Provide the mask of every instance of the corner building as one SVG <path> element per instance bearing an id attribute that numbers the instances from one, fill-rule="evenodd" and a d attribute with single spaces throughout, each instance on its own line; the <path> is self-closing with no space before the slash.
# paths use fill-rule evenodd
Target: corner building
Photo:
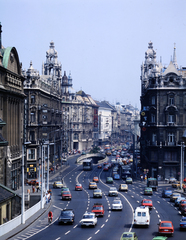
<path id="1" fill-rule="evenodd" d="M 148 176 L 157 177 L 158 175 L 162 178 L 168 178 L 172 176 L 179 179 L 180 175 L 181 149 L 181 144 L 184 140 L 183 137 L 186 126 L 186 67 L 178 67 L 176 56 L 176 47 L 174 47 L 173 58 L 167 67 L 162 66 L 161 61 L 157 62 L 156 57 L 156 53 L 153 48 L 153 44 L 151 41 L 145 54 L 145 60 L 141 67 L 141 115 L 140 119 L 141 137 L 140 143 L 141 145 L 141 161 L 142 167 L 148 174 Z M 184 170 L 185 168 L 185 160 L 183 159 Z"/>

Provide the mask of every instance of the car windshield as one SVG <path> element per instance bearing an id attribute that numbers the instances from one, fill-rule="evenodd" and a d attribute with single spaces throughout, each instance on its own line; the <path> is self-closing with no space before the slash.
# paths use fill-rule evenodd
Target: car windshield
<path id="1" fill-rule="evenodd" d="M 153 203 L 149 200 L 150 201 L 147 200 L 142 202 L 147 203 Z"/>
<path id="2" fill-rule="evenodd" d="M 92 185 L 96 185 L 96 183 L 92 182 L 93 183 L 89 183 Z"/>
<path id="3" fill-rule="evenodd" d="M 90 219 L 95 217 L 92 215 L 85 215 L 84 214 L 83 219 Z"/>
<path id="4" fill-rule="evenodd" d="M 63 194 L 70 194 L 70 192 L 68 191 L 64 191 Z"/>
<path id="5" fill-rule="evenodd" d="M 165 193 L 172 193 L 172 191 L 170 190 L 166 190 Z"/>
<path id="6" fill-rule="evenodd" d="M 56 184 L 63 184 L 60 182 L 56 182 Z"/>
<path id="7" fill-rule="evenodd" d="M 151 188 L 146 188 L 145 190 L 149 191 L 153 190 Z"/>
<path id="8" fill-rule="evenodd" d="M 123 236 L 124 237 L 129 237 L 127 238 L 132 237 L 132 234 L 128 233 L 124 233 Z"/>
<path id="9" fill-rule="evenodd" d="M 92 210 L 103 210 L 103 207 L 101 206 L 93 206 Z"/>
<path id="10" fill-rule="evenodd" d="M 61 214 L 61 216 L 70 216 L 74 214 L 70 211 L 62 211 Z"/>
<path id="11" fill-rule="evenodd" d="M 118 200 L 114 200 L 113 203 L 114 204 L 120 204 L 122 202 Z"/>
<path id="12" fill-rule="evenodd" d="M 112 191 L 116 191 L 116 188 L 114 187 L 109 189 Z"/>
<path id="13" fill-rule="evenodd" d="M 76 186 L 81 187 L 81 184 L 76 184 Z"/>
<path id="14" fill-rule="evenodd" d="M 170 223 L 161 223 L 161 227 L 172 227 L 172 224 Z"/>
<path id="15" fill-rule="evenodd" d="M 100 190 L 94 190 L 95 193 L 100 193 L 102 191 Z"/>

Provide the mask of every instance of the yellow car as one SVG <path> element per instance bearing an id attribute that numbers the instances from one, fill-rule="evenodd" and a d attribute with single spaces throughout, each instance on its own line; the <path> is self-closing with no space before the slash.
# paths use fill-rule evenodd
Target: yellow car
<path id="1" fill-rule="evenodd" d="M 53 188 L 62 188 L 63 186 L 62 182 L 60 181 L 55 181 L 53 184 Z"/>
<path id="2" fill-rule="evenodd" d="M 120 184 L 119 189 L 121 191 L 128 191 L 128 185 L 126 184 Z"/>
<path id="3" fill-rule="evenodd" d="M 172 183 L 172 187 L 174 188 L 178 188 L 180 185 L 180 181 L 176 181 Z"/>
<path id="4" fill-rule="evenodd" d="M 97 189 L 97 185 L 96 182 L 90 182 L 89 185 L 89 189 Z"/>

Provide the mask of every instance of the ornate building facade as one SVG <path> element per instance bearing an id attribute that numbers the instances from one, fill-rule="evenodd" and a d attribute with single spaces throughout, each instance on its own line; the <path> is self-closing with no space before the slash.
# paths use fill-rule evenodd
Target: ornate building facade
<path id="1" fill-rule="evenodd" d="M 149 176 L 156 176 L 158 175 L 164 178 L 168 178 L 173 176 L 179 179 L 180 172 L 181 150 L 181 145 L 183 134 L 186 128 L 186 68 L 178 67 L 176 56 L 176 49 L 174 46 L 173 59 L 169 64 L 168 67 L 163 67 L 161 62 L 156 61 L 156 54 L 151 41 L 145 54 L 145 60 L 141 67 L 141 117 L 140 121 L 141 133 L 141 161 L 143 168 L 149 170 Z"/>
<path id="2" fill-rule="evenodd" d="M 16 48 L 12 47 L 3 48 L 1 38 L 2 27 L 0 22 L 0 183 L 14 190 L 18 189 L 21 184 L 21 173 L 22 149 L 22 144 L 26 139 L 23 140 L 23 130 L 24 108 L 24 101 L 25 95 L 23 89 L 23 83 L 24 79 L 21 72 L 21 66 Z"/>

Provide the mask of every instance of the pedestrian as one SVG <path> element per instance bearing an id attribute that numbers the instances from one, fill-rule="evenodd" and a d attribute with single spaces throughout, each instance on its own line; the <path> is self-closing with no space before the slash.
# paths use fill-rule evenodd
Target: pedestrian
<path id="1" fill-rule="evenodd" d="M 35 187 L 36 186 L 32 185 L 32 190 L 33 194 L 35 191 Z"/>
<path id="2" fill-rule="evenodd" d="M 36 189 L 38 193 L 39 187 L 39 185 L 36 185 Z"/>

